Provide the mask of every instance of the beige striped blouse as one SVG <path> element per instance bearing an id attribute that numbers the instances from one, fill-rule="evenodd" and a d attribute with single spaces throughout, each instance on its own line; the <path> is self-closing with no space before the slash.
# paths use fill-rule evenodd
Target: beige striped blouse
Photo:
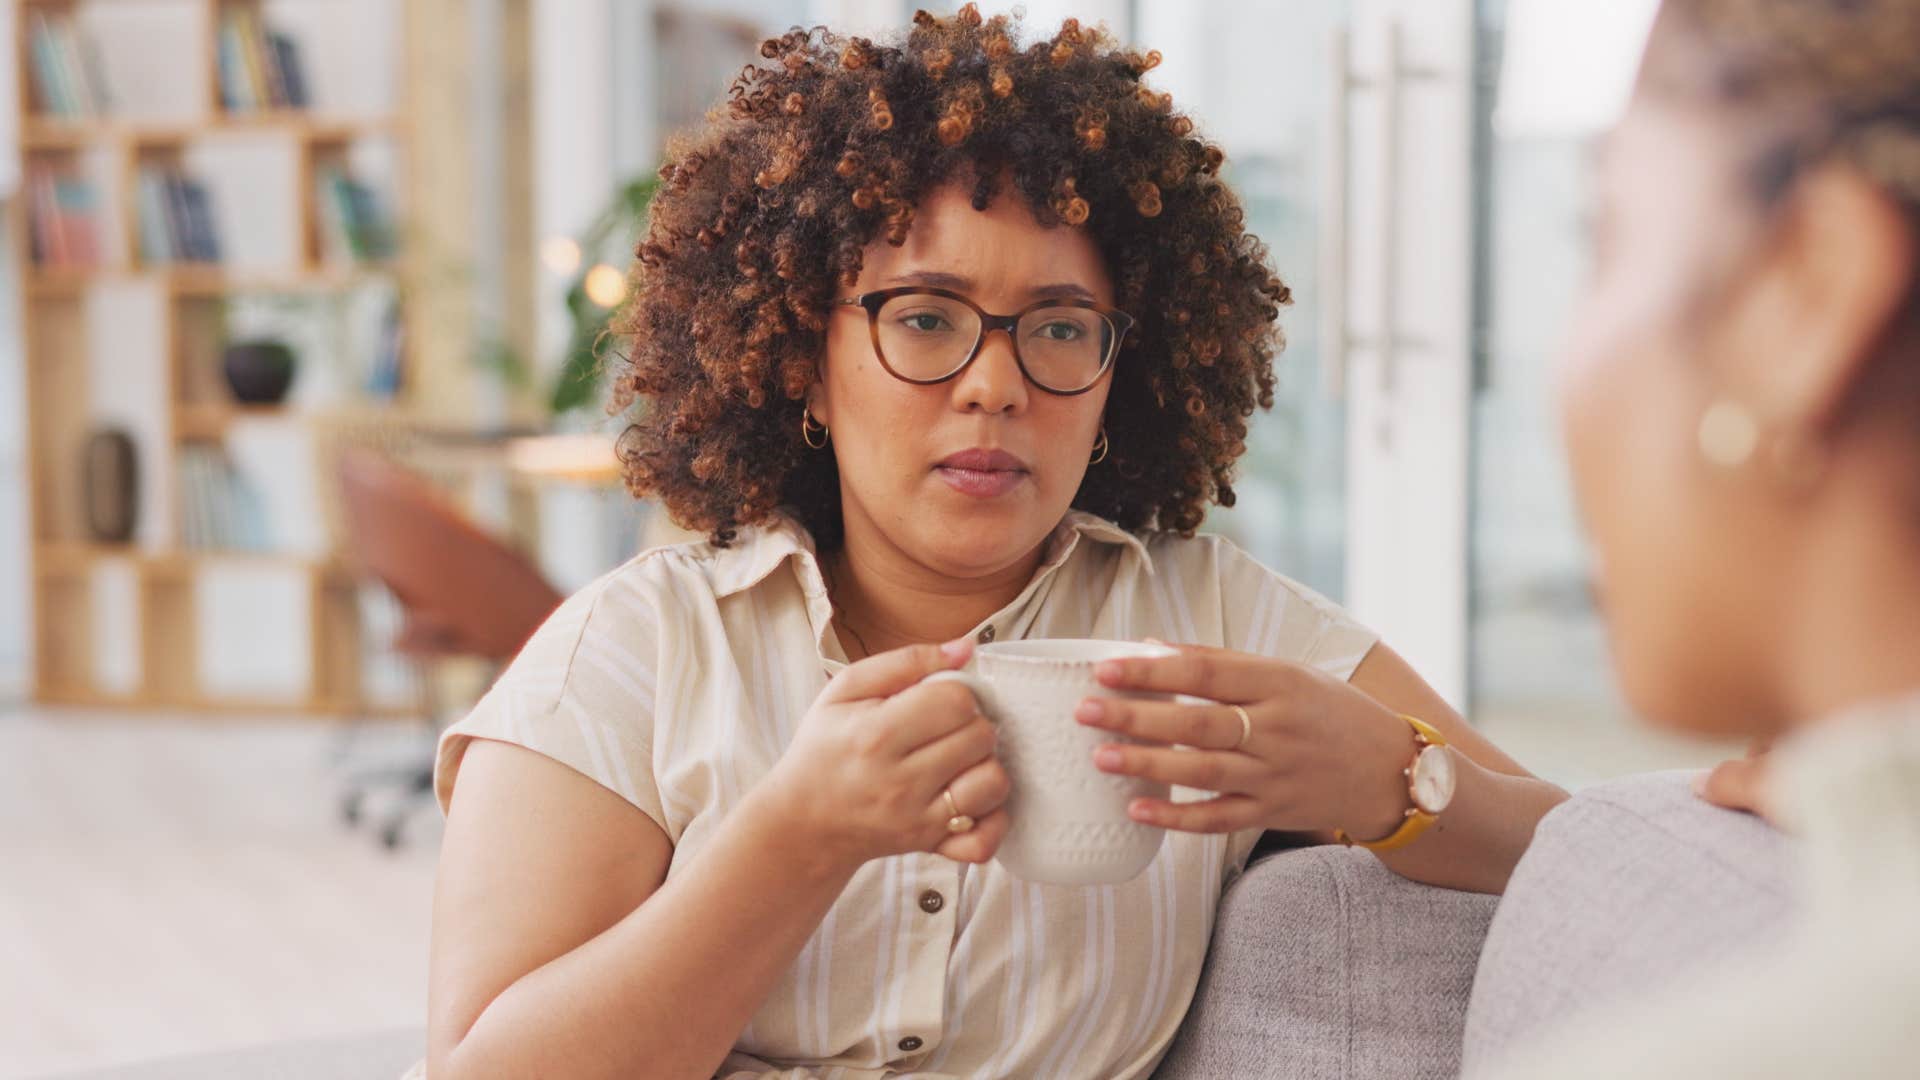
<path id="1" fill-rule="evenodd" d="M 720 1077 L 1136 1077 L 1149 1075 L 1173 1039 L 1197 985 L 1222 889 L 1244 866 L 1258 831 L 1225 836 L 1170 834 L 1152 867 L 1128 884 L 1087 888 L 1027 884 L 992 864 L 967 868 L 930 853 L 885 858 L 862 868 L 738 1040 Z M 786 519 L 748 532 L 730 549 L 696 544 L 650 550 L 581 591 L 555 613 L 476 708 L 441 737 L 436 774 L 436 796 L 447 807 L 464 750 L 475 737 L 505 740 L 554 758 L 619 794 L 656 822 L 675 845 L 669 874 L 677 872 L 712 839 L 730 808 L 772 767 L 815 697 L 846 660 L 829 625 L 831 606 L 810 537 Z M 1222 538 L 1139 537 L 1077 511 L 1057 527 L 1039 571 L 1016 600 L 975 629 L 979 641 L 1061 637 L 1144 638 L 1223 646 L 1303 663 L 1347 679 L 1377 639 L 1326 600 L 1265 568 Z"/>

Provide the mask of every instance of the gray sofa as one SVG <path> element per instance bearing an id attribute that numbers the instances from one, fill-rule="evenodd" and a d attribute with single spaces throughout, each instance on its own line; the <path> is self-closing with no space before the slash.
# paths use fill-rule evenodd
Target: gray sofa
<path id="1" fill-rule="evenodd" d="M 1778 925 L 1792 910 L 1782 838 L 1755 819 L 1711 808 L 1692 796 L 1688 774 L 1661 773 L 1589 788 L 1544 819 L 1503 900 L 1418 885 L 1393 875 L 1364 852 L 1322 847 L 1284 852 L 1255 862 L 1224 899 L 1206 974 L 1183 1030 L 1157 1074 L 1157 1080 L 1216 1078 L 1441 1078 L 1490 1063 L 1571 1013 L 1657 984 L 1684 970 L 1717 960 Z M 420 1056 L 424 1035 L 417 1028 L 325 1043 L 297 1043 L 86 1074 L 92 1080 L 324 1080 L 397 1077 Z"/>
<path id="2" fill-rule="evenodd" d="M 1657 773 L 1588 788 L 1545 818 L 1496 909 L 1495 898 L 1436 889 L 1399 879 L 1363 853 L 1325 847 L 1291 852 L 1254 864 L 1225 900 L 1200 994 L 1156 1080 L 1197 1080 L 1214 1077 L 1437 1079 L 1490 1065 L 1575 1012 L 1658 985 L 1691 968 L 1715 962 L 1777 926 L 1792 913 L 1784 839 L 1755 818 L 1710 807 L 1692 795 L 1690 773 Z"/>

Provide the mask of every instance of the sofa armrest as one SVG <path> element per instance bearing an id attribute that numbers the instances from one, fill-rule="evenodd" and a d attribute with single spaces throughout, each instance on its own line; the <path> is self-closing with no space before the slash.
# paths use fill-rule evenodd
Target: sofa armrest
<path id="1" fill-rule="evenodd" d="M 1632 777 L 1585 789 L 1545 817 L 1510 881 L 1483 948 L 1464 1037 L 1464 1062 L 1469 1072 L 1483 1069 L 1579 1012 L 1642 993 L 1773 936 L 1797 906 L 1789 883 L 1787 841 L 1752 815 L 1718 809 L 1694 796 L 1689 772 L 1663 772 Z"/>
<path id="2" fill-rule="evenodd" d="M 1216 1077 L 1371 1078 L 1454 1077 L 1458 1070 L 1462 1027 L 1478 954 L 1497 898 L 1422 885 L 1397 876 L 1364 851 L 1323 846 L 1285 852 L 1255 863 L 1229 888 L 1221 904 L 1205 972 L 1179 1036 L 1155 1075 L 1160 1080 L 1197 1080 Z"/>

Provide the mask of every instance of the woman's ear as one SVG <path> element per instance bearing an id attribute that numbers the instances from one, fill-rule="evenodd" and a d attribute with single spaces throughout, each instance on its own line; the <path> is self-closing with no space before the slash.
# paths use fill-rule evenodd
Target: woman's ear
<path id="1" fill-rule="evenodd" d="M 1753 389 L 1752 404 L 1763 418 L 1821 433 L 1833 426 L 1901 323 L 1915 276 L 1915 240 L 1904 213 L 1884 192 L 1850 166 L 1832 163 L 1806 175 L 1795 187 L 1767 256 L 1771 264 L 1746 309 L 1758 333 L 1744 334 L 1743 379 Z"/>

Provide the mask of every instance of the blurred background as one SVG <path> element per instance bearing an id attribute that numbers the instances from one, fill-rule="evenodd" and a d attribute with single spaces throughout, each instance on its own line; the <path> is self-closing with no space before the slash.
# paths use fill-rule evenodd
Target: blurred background
<path id="1" fill-rule="evenodd" d="M 460 711 L 551 602 L 676 530 L 619 488 L 590 343 L 624 290 L 624 267 L 667 134 L 698 119 L 765 37 L 800 22 L 881 34 L 926 4 L 894 0 L 11 0 L 0 39 L 0 547 L 0 1076 L 48 1074 L 251 1043 L 421 1026 L 437 813 L 424 787 L 436 726 Z M 1166 55 L 1151 78 L 1228 151 L 1228 174 L 1293 292 L 1277 409 L 1259 418 L 1237 508 L 1208 521 L 1275 567 L 1350 605 L 1519 760 L 1569 787 L 1637 770 L 1703 764 L 1726 751 L 1638 730 L 1614 691 L 1556 438 L 1551 354 L 1584 268 L 1585 171 L 1596 137 L 1623 101 L 1652 0 L 1034 0 L 1024 5 L 1033 33 L 1071 14 Z"/>

